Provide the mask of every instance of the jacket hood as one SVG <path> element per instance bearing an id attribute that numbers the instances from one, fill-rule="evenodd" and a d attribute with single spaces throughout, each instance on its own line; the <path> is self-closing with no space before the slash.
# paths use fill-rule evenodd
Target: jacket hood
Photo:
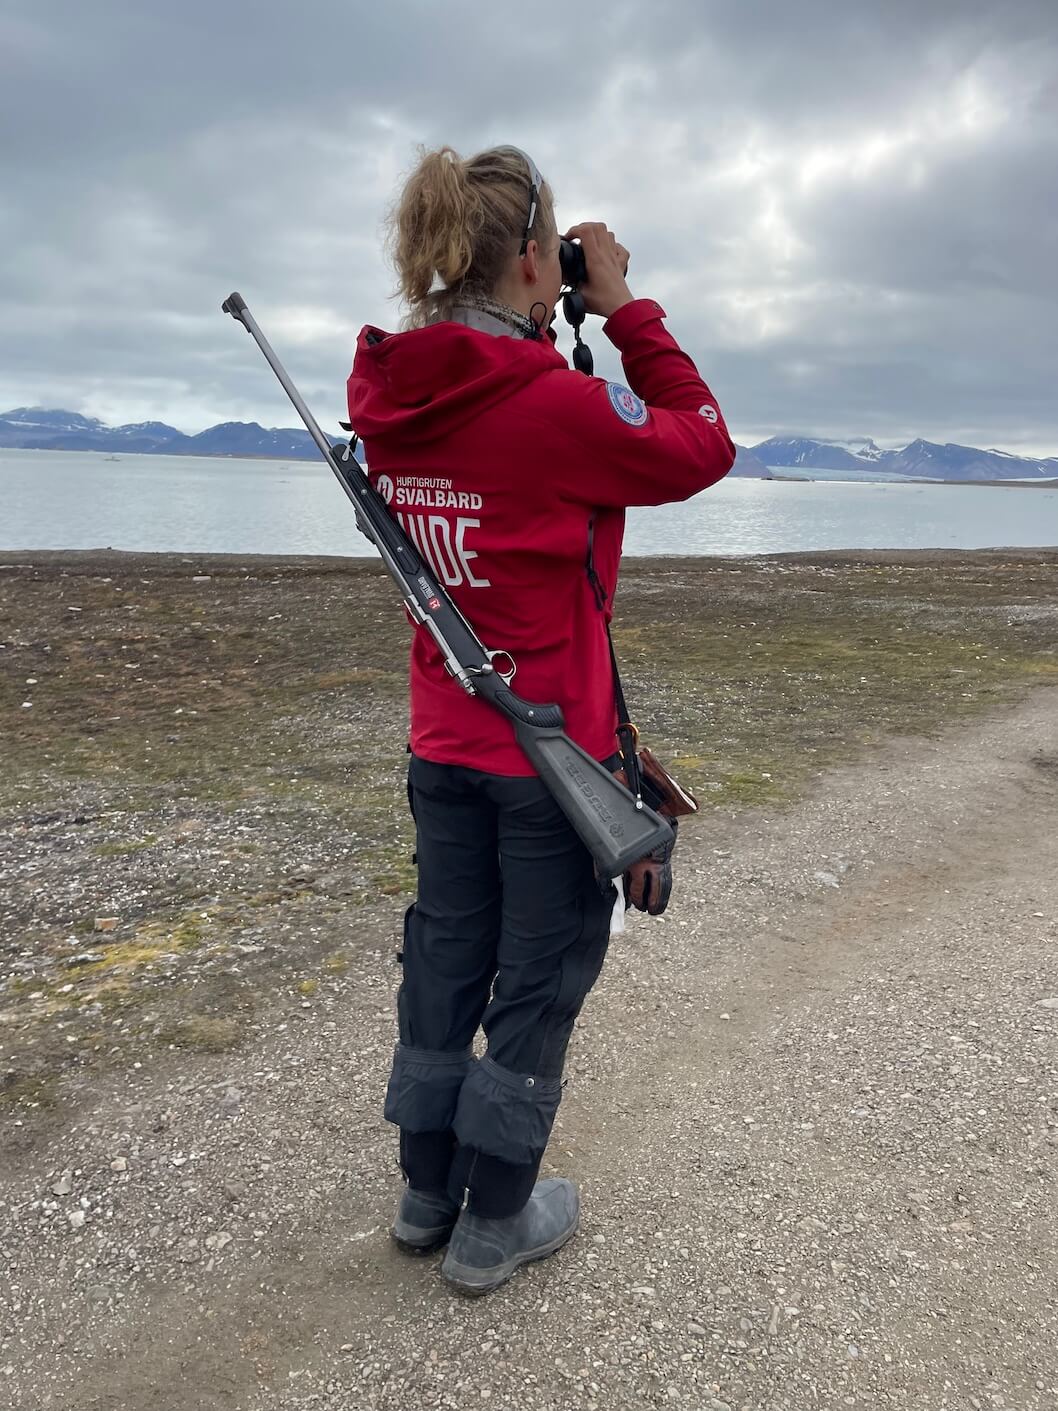
<path id="1" fill-rule="evenodd" d="M 393 335 L 368 325 L 361 331 L 347 388 L 349 419 L 358 434 L 369 441 L 397 433 L 403 442 L 426 442 L 448 433 L 550 369 L 569 365 L 548 339 L 534 341 L 493 335 L 452 322 L 446 322 Z"/>

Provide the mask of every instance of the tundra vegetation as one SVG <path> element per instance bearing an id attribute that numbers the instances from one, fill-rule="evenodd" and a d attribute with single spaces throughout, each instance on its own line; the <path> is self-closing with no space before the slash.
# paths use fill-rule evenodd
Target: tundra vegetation
<path id="1" fill-rule="evenodd" d="M 9 552 L 0 566 L 0 706 L 4 720 L 0 797 L 0 1109 L 31 1125 L 61 1123 L 82 1083 L 114 1066 L 148 1062 L 161 1047 L 219 1053 L 246 1043 L 266 1008 L 271 1020 L 342 976 L 356 952 L 392 953 L 415 882 L 412 831 L 404 793 L 406 628 L 392 583 L 373 560 Z M 1058 550 L 999 550 L 970 553 L 827 553 L 733 559 L 660 558 L 627 560 L 617 601 L 615 637 L 630 702 L 646 741 L 700 798 L 704 816 L 685 826 L 681 848 L 708 831 L 710 811 L 785 807 L 830 765 L 857 759 L 893 733 L 934 733 L 1058 679 Z"/>

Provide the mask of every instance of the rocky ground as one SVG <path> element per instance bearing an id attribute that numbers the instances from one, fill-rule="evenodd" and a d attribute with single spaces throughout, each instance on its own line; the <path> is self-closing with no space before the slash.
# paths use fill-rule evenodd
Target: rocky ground
<path id="1" fill-rule="evenodd" d="M 1058 552 L 999 551 L 966 555 L 814 555 L 751 560 L 633 560 L 621 589 L 619 646 L 651 737 L 708 805 L 681 837 L 678 896 L 664 919 L 637 918 L 617 942 L 576 1035 L 550 1162 L 582 1185 L 585 1227 L 565 1252 L 478 1304 L 455 1299 L 439 1284 L 435 1260 L 405 1260 L 384 1233 L 399 1184 L 378 1106 L 391 1042 L 397 921 L 415 884 L 402 798 L 402 645 L 388 585 L 369 563 L 10 553 L 0 565 L 0 704 L 7 722 L 0 793 L 0 1257 L 0 1389 L 18 1408 L 168 1408 L 709 1407 L 1049 1408 L 1058 1405 L 1055 1172 L 1058 1143 L 1058 692 Z"/>

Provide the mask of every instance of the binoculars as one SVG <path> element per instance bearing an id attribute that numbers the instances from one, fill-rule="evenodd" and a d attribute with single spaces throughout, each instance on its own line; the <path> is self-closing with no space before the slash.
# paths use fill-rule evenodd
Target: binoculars
<path id="1" fill-rule="evenodd" d="M 587 279 L 586 262 L 582 246 L 571 241 L 563 239 L 560 243 L 559 256 L 563 283 L 574 289 Z"/>
<path id="2" fill-rule="evenodd" d="M 586 262 L 583 249 L 579 244 L 563 239 L 560 243 L 559 257 L 563 283 L 570 287 L 562 297 L 563 315 L 574 330 L 575 344 L 572 357 L 574 368 L 589 376 L 593 374 L 593 359 L 589 348 L 582 342 L 580 330 L 586 316 L 586 307 L 578 286 L 587 279 Z"/>

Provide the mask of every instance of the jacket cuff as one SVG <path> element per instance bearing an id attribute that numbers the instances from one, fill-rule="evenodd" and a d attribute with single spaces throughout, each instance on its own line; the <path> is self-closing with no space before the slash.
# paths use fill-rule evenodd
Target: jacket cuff
<path id="1" fill-rule="evenodd" d="M 604 324 L 603 331 L 621 352 L 643 325 L 665 317 L 665 310 L 653 299 L 639 298 L 631 301 L 617 310 Z"/>

